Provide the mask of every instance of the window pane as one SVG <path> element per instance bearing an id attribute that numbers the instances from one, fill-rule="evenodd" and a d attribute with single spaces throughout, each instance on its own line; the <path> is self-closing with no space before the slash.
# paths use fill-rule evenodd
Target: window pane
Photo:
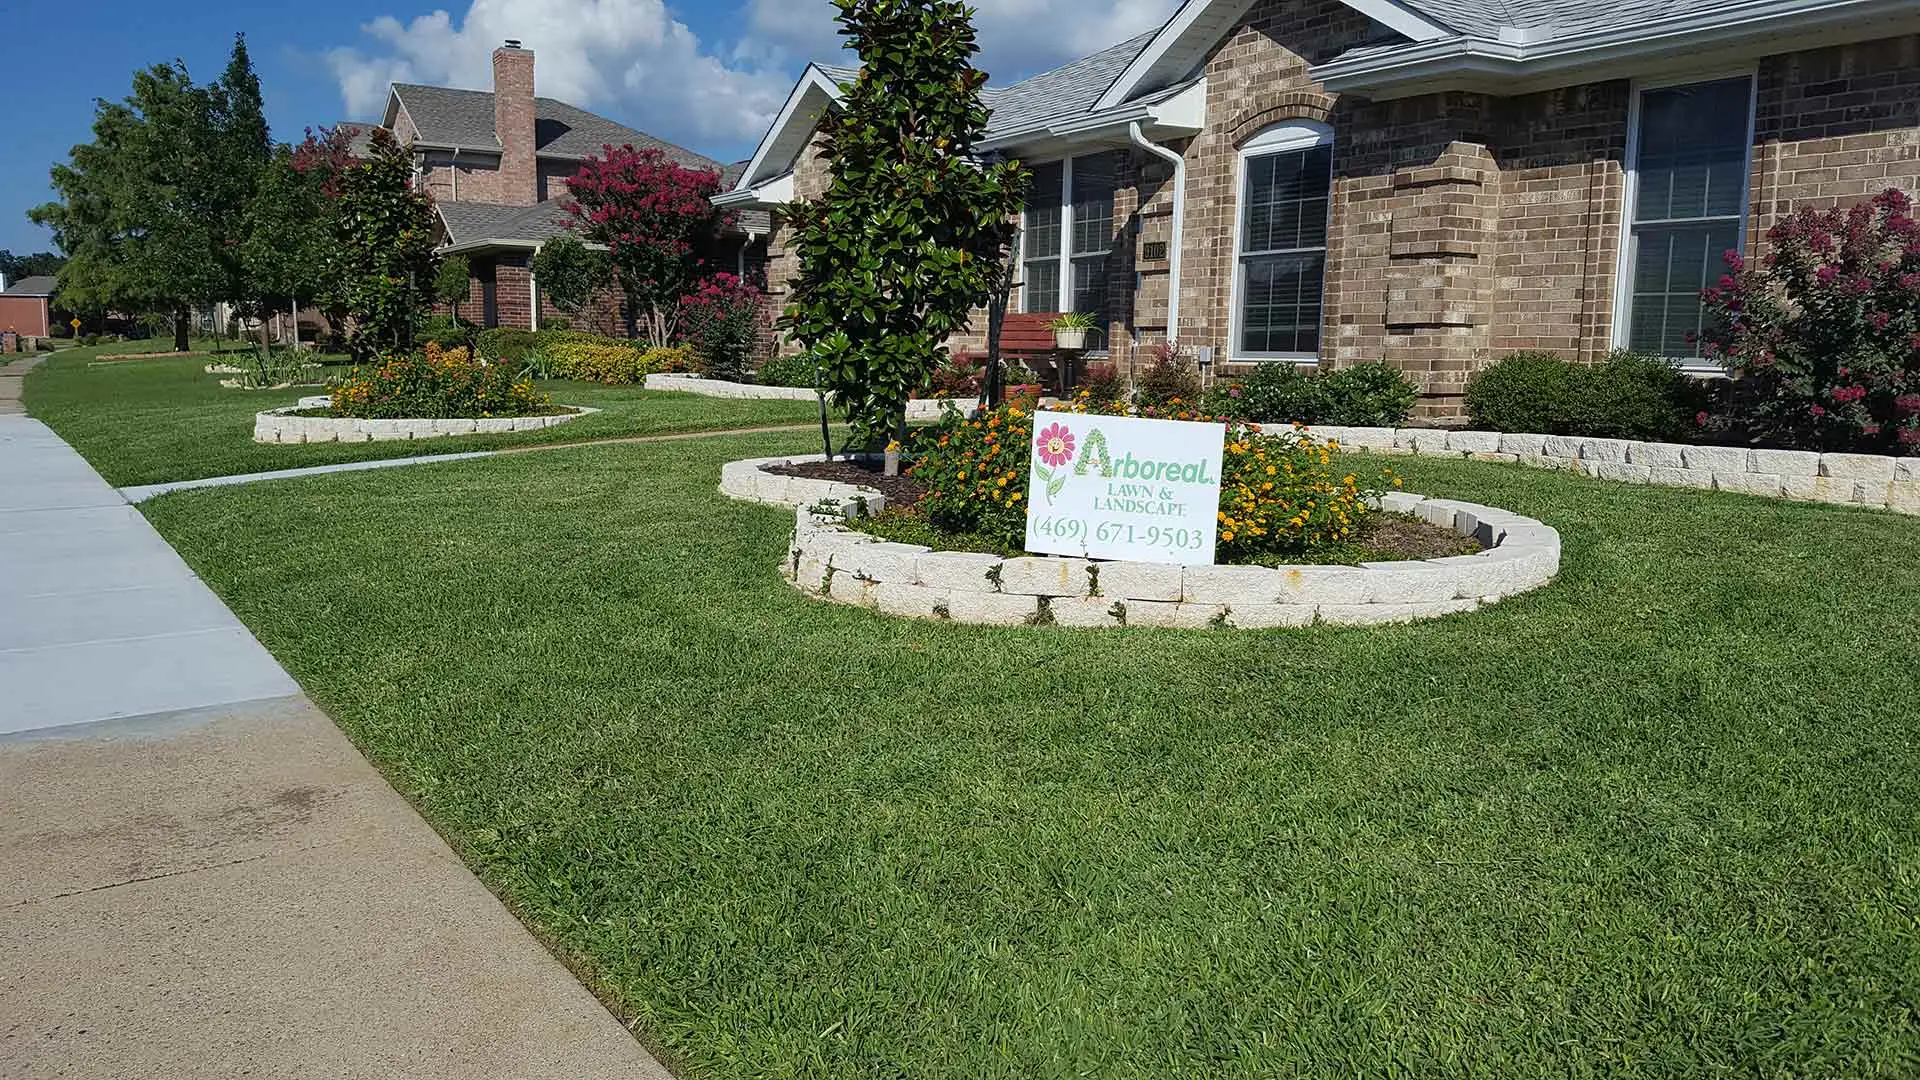
<path id="1" fill-rule="evenodd" d="M 1023 228 L 1025 239 L 1024 257 L 1029 259 L 1060 254 L 1061 246 L 1063 164 L 1056 162 L 1035 167 L 1023 217 Z"/>
<path id="2" fill-rule="evenodd" d="M 1113 240 L 1114 200 L 1117 179 L 1113 155 L 1098 154 L 1074 158 L 1073 163 L 1072 196 L 1073 218 L 1073 254 L 1105 253 L 1111 248 Z"/>
<path id="3" fill-rule="evenodd" d="M 1265 155 L 1249 159 L 1243 205 L 1243 251 L 1252 252 L 1324 247 L 1333 148 L 1322 146 L 1304 150 Z"/>
<path id="4" fill-rule="evenodd" d="M 1060 267 L 1057 259 L 1044 259 L 1039 261 L 1028 261 L 1023 267 L 1024 286 L 1022 304 L 1022 310 L 1028 313 L 1057 311 L 1059 306 Z"/>
<path id="5" fill-rule="evenodd" d="M 1095 256 L 1077 257 L 1072 260 L 1073 277 L 1071 303 L 1071 311 L 1100 315 L 1105 323 L 1107 284 L 1107 258 L 1105 254 Z"/>
<path id="6" fill-rule="evenodd" d="M 1246 354 L 1317 354 L 1319 343 L 1321 295 L 1325 260 L 1323 251 L 1281 255 L 1251 256 L 1242 259 L 1241 332 L 1240 350 Z"/>
<path id="7" fill-rule="evenodd" d="M 1634 220 L 1645 221 L 1740 215 L 1748 165 L 1751 80 L 1742 78 L 1646 91 L 1642 96 L 1636 165 L 1639 178 Z"/>
<path id="8" fill-rule="evenodd" d="M 1699 293 L 1724 273 L 1724 253 L 1739 246 L 1741 224 L 1737 221 L 1696 225 L 1635 227 L 1634 285 L 1630 303 L 1628 346 L 1634 350 L 1675 358 L 1695 358 L 1701 355 L 1700 333 L 1705 329 L 1707 314 Z"/>

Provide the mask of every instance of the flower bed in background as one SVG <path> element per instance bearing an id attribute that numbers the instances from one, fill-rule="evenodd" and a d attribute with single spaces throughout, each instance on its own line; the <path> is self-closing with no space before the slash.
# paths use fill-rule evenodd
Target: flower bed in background
<path id="1" fill-rule="evenodd" d="M 431 419 L 517 417 L 557 412 L 548 397 L 536 390 L 530 380 L 520 377 L 516 366 L 474 358 L 466 349 L 444 349 L 430 342 L 422 352 L 393 356 L 357 369 L 331 385 L 326 415 L 363 419 Z"/>

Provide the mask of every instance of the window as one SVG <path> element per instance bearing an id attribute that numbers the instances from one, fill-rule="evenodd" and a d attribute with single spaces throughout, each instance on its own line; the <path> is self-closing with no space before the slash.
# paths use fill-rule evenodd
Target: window
<path id="1" fill-rule="evenodd" d="M 1742 245 L 1751 140 L 1752 78 L 1741 76 L 1687 85 L 1646 89 L 1639 93 L 1625 262 L 1624 326 L 1616 333 L 1630 349 L 1683 360 L 1701 357 L 1700 337 L 1707 315 L 1699 294 L 1724 272 L 1723 254 Z"/>
<path id="2" fill-rule="evenodd" d="M 1318 357 L 1332 173 L 1332 132 L 1323 125 L 1303 122 L 1279 125 L 1256 136 L 1242 148 L 1240 207 L 1236 253 L 1235 357 L 1314 359 Z"/>
<path id="3" fill-rule="evenodd" d="M 1060 261 L 1062 242 L 1064 165 L 1058 162 L 1034 167 L 1032 183 L 1023 216 L 1022 248 L 1023 312 L 1060 311 Z"/>
<path id="4" fill-rule="evenodd" d="M 1105 316 L 1107 308 L 1107 263 L 1113 246 L 1114 202 L 1118 176 L 1112 155 L 1094 154 L 1032 167 L 1033 181 L 1021 222 L 1021 311 L 1032 313 L 1079 311 Z"/>

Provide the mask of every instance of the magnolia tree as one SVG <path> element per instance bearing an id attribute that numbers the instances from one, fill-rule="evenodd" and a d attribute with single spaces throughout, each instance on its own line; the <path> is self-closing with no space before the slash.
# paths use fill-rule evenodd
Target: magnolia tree
<path id="1" fill-rule="evenodd" d="M 612 275 L 611 264 L 605 252 L 589 248 L 575 235 L 567 233 L 541 244 L 532 261 L 532 270 L 543 296 L 569 317 L 575 317 L 591 303 L 596 293 L 608 283 Z"/>
<path id="2" fill-rule="evenodd" d="M 1736 251 L 1725 254 L 1730 272 L 1702 295 L 1716 318 L 1707 336 L 1707 351 L 1738 377 L 1748 403 L 1741 419 L 1757 436 L 1785 445 L 1904 454 L 1920 452 L 1920 226 L 1907 193 L 1893 188 L 1851 209 L 1802 210 L 1769 230 L 1767 256 L 1761 266 L 1746 266 Z"/>
<path id="3" fill-rule="evenodd" d="M 327 273 L 326 303 L 351 317 L 353 324 L 349 344 L 356 359 L 364 361 L 387 349 L 402 352 L 411 349 L 418 322 L 432 301 L 435 268 L 432 202 L 430 196 L 411 187 L 412 157 L 384 127 L 373 129 L 369 158 L 354 161 L 341 170 L 334 185 L 333 241 Z"/>
<path id="4" fill-rule="evenodd" d="M 863 62 L 840 111 L 823 118 L 822 156 L 831 164 L 832 182 L 820 198 L 794 207 L 789 215 L 803 266 L 781 324 L 813 354 L 836 404 L 846 411 L 855 439 L 871 448 L 903 435 L 907 402 L 944 358 L 946 337 L 967 326 L 970 310 L 988 301 L 1028 178 L 1015 162 L 983 163 L 973 155 L 989 118 L 979 92 L 987 77 L 970 63 L 977 49 L 968 9 L 960 0 L 836 0 L 841 33 Z"/>
<path id="5" fill-rule="evenodd" d="M 656 149 L 605 146 L 603 157 L 587 159 L 568 183 L 567 209 L 575 232 L 586 241 L 605 246 L 615 275 L 647 343 L 658 347 L 672 344 L 679 304 L 702 279 L 702 255 L 726 219 L 710 200 L 720 191 L 719 173 L 681 166 Z"/>

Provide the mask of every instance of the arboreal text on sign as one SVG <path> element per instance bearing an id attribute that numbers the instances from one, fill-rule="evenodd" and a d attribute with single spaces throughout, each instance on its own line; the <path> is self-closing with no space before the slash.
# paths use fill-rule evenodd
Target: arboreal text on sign
<path id="1" fill-rule="evenodd" d="M 1032 552 L 1189 565 L 1214 563 L 1225 428 L 1220 424 L 1039 411 L 1034 415 L 1035 441 L 1028 488 L 1026 550 Z"/>

